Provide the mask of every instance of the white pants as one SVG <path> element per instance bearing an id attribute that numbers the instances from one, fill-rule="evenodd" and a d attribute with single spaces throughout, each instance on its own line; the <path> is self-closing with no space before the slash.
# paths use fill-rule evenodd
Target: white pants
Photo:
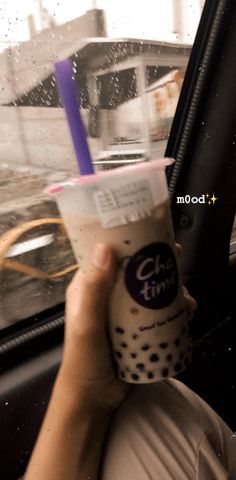
<path id="1" fill-rule="evenodd" d="M 236 479 L 236 439 L 233 433 L 218 415 L 197 395 L 182 383 L 174 379 L 171 379 L 154 384 L 136 386 L 130 397 L 123 404 L 116 413 L 111 425 L 104 451 L 104 456 L 102 462 L 100 480 L 215 480 Z"/>

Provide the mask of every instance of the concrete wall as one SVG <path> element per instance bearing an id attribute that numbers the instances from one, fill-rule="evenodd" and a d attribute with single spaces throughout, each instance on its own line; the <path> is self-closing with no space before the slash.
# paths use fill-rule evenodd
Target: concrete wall
<path id="1" fill-rule="evenodd" d="M 0 106 L 0 162 L 9 165 L 30 165 L 38 167 L 53 169 L 76 169 L 76 161 L 69 130 L 65 117 L 63 109 L 59 108 Z M 101 148 L 100 141 L 96 139 L 89 139 L 89 143 L 92 156 Z M 87 125 L 88 111 L 83 110 L 82 113 L 85 124 Z"/>

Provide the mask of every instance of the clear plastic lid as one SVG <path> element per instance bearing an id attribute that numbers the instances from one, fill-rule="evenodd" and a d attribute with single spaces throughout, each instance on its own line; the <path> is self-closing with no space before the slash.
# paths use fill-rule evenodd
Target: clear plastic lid
<path id="1" fill-rule="evenodd" d="M 145 162 L 139 164 L 121 167 L 104 172 L 100 172 L 96 174 L 85 175 L 71 178 L 66 181 L 58 183 L 53 184 L 46 188 L 46 192 L 50 194 L 56 194 L 62 191 L 66 188 L 75 186 L 76 185 L 85 185 L 102 182 L 107 179 L 113 179 L 118 177 L 143 174 L 145 172 L 147 173 L 151 170 L 157 170 L 164 169 L 174 163 L 174 158 L 166 158 Z"/>
<path id="2" fill-rule="evenodd" d="M 149 215 L 152 209 L 168 199 L 168 190 L 165 170 L 165 166 L 173 164 L 173 160 L 169 159 L 162 159 L 150 162 L 147 162 L 133 166 L 118 168 L 107 172 L 79 177 L 60 184 L 52 185 L 48 191 L 55 196 L 59 209 L 64 217 L 69 214 L 96 216 L 100 216 L 107 221 L 107 218 L 114 217 L 114 212 L 116 212 L 116 217 L 126 216 L 130 218 L 137 210 L 144 215 Z"/>

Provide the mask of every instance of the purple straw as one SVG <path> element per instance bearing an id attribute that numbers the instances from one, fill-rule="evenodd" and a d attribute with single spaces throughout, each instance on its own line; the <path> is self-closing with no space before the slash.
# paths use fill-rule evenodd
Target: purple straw
<path id="1" fill-rule="evenodd" d="M 80 174 L 83 175 L 93 174 L 94 172 L 92 161 L 85 133 L 85 127 L 82 120 L 80 110 L 80 105 L 77 97 L 76 88 L 76 84 L 72 77 L 73 77 L 72 63 L 70 59 L 65 59 L 65 60 L 55 63 L 55 73 L 57 86 L 66 114 L 72 138 L 77 161 L 80 170 Z"/>

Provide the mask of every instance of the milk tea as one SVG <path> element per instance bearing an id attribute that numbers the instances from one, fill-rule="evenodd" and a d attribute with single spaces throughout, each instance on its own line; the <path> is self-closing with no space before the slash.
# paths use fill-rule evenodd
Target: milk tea
<path id="1" fill-rule="evenodd" d="M 116 280 L 110 296 L 108 326 L 117 373 L 122 380 L 133 383 L 144 383 L 155 382 L 173 376 L 182 371 L 189 362 L 190 350 L 187 316 L 175 251 L 174 240 L 165 170 L 167 159 L 160 160 L 116 169 L 108 172 L 81 177 L 52 187 L 50 191 L 55 194 L 58 206 L 64 220 L 79 267 L 86 270 L 90 264 L 92 250 L 95 244 L 103 242 L 111 246 L 117 256 L 118 268 Z"/>
<path id="2" fill-rule="evenodd" d="M 104 242 L 112 247 L 118 259 L 118 272 L 114 288 L 111 293 L 109 309 L 109 331 L 115 360 L 119 377 L 125 381 L 133 383 L 145 383 L 154 382 L 175 375 L 183 370 L 189 362 L 190 352 L 188 329 L 184 297 L 179 276 L 174 244 L 174 239 L 169 204 L 169 199 L 152 208 L 149 216 L 126 224 L 111 228 L 104 228 L 97 216 L 79 215 L 73 214 L 65 208 L 63 212 L 64 219 L 75 255 L 81 268 L 86 270 L 91 260 L 91 252 L 97 242 Z"/>

